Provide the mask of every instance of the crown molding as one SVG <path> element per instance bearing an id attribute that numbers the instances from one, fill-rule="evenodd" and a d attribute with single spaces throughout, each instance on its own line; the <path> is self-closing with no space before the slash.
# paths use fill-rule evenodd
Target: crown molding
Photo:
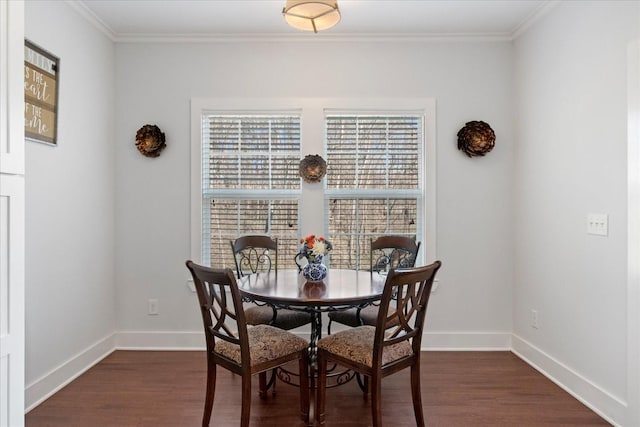
<path id="1" fill-rule="evenodd" d="M 86 5 L 84 1 L 78 0 L 64 0 L 66 4 L 73 8 L 77 12 L 91 24 L 108 37 L 111 41 L 116 42 L 117 40 L 117 36 L 115 32 L 101 19 L 90 9 Z"/>
<path id="2" fill-rule="evenodd" d="M 536 22 L 546 15 L 562 1 L 560 0 L 548 0 L 532 13 L 511 32 L 495 33 L 374 33 L 351 34 L 329 33 L 313 34 L 301 33 L 222 33 L 218 34 L 204 33 L 199 34 L 117 33 L 88 7 L 84 0 L 63 0 L 71 7 L 115 43 L 228 43 L 267 42 L 296 42 L 315 43 L 338 42 L 439 42 L 509 42 L 515 40 L 523 34 Z"/>
<path id="3" fill-rule="evenodd" d="M 323 34 L 319 35 L 295 34 L 177 34 L 170 35 L 162 34 L 123 34 L 116 35 L 114 41 L 118 43 L 226 43 L 235 42 L 239 43 L 254 42 L 294 42 L 317 43 L 354 42 L 457 42 L 463 41 L 468 42 L 508 42 L 512 40 L 512 36 L 506 33 L 486 34 L 387 34 Z"/>
<path id="4" fill-rule="evenodd" d="M 525 33 L 528 29 L 545 16 L 561 2 L 560 0 L 549 0 L 544 3 L 538 8 L 529 15 L 525 20 L 512 31 L 511 35 L 511 39 L 514 40 L 518 38 Z"/>

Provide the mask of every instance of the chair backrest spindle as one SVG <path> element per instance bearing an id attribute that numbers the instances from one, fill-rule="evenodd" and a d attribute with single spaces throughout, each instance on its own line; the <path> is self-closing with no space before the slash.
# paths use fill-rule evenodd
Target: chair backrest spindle
<path id="1" fill-rule="evenodd" d="M 247 331 L 241 297 L 234 274 L 231 269 L 214 269 L 196 264 L 187 260 L 186 265 L 192 275 L 201 310 L 208 351 L 214 352 L 217 338 L 239 346 L 243 357 L 249 354 L 249 347 Z M 232 296 L 230 302 L 227 294 Z M 248 356 L 247 360 L 242 363 L 249 363 Z"/>
<path id="2" fill-rule="evenodd" d="M 234 257 L 237 277 L 240 278 L 246 275 L 261 272 L 269 272 L 274 269 L 277 273 L 278 265 L 278 245 L 277 240 L 265 235 L 250 235 L 240 237 L 230 243 Z"/>
<path id="3" fill-rule="evenodd" d="M 405 268 L 414 267 L 420 246 L 420 242 L 416 242 L 413 238 L 403 236 L 389 235 L 381 236 L 374 240 L 372 239 L 370 245 L 371 271 L 374 272 L 386 271 L 397 268 Z"/>
<path id="4" fill-rule="evenodd" d="M 419 355 L 426 311 L 434 279 L 437 272 L 441 265 L 441 261 L 437 261 L 427 266 L 392 270 L 387 277 L 377 319 L 373 358 L 375 367 L 377 361 L 381 360 L 384 347 L 392 346 L 406 340 L 411 343 L 414 355 Z M 392 301 L 397 305 L 396 309 L 389 312 L 389 307 Z"/>

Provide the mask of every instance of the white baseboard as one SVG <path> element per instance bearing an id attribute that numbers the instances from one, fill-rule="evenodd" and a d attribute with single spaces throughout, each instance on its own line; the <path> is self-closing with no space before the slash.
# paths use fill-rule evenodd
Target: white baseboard
<path id="1" fill-rule="evenodd" d="M 480 332 L 476 333 L 464 332 L 446 332 L 442 333 L 432 332 L 424 332 L 421 345 L 421 351 L 511 351 L 511 333 L 494 333 Z M 307 325 L 293 331 L 297 335 L 308 340 L 310 334 L 310 330 Z M 331 328 L 333 333 L 348 329 L 350 327 L 337 323 L 333 323 Z"/>
<path id="2" fill-rule="evenodd" d="M 169 351 L 202 350 L 206 348 L 204 335 L 202 331 L 167 331 L 163 332 L 141 331 L 125 331 L 116 334 L 116 350 L 162 350 Z M 511 333 L 424 333 L 422 344 L 422 350 L 427 351 L 511 351 Z M 307 340 L 311 332 L 306 328 L 302 327 L 291 332 Z M 348 328 L 339 324 L 333 333 Z"/>
<path id="3" fill-rule="evenodd" d="M 476 333 L 450 332 L 444 333 L 424 332 L 420 350 L 427 351 L 511 351 L 511 339 L 512 335 L 509 333 L 488 333 L 484 332 Z"/>
<path id="4" fill-rule="evenodd" d="M 34 408 L 110 354 L 115 350 L 115 334 L 112 334 L 97 342 L 90 346 L 85 350 L 77 354 L 59 366 L 35 381 L 25 387 L 25 413 Z"/>
<path id="5" fill-rule="evenodd" d="M 621 399 L 611 394 L 562 363 L 542 351 L 515 334 L 512 337 L 512 347 L 511 351 L 541 373 L 614 426 L 624 425 L 628 405 Z"/>
<path id="6" fill-rule="evenodd" d="M 123 331 L 117 333 L 116 344 L 116 349 L 121 350 L 161 350 L 165 351 L 180 350 L 184 351 L 193 350 L 206 350 L 206 345 L 203 331 L 160 331 L 156 332 L 150 331 Z"/>

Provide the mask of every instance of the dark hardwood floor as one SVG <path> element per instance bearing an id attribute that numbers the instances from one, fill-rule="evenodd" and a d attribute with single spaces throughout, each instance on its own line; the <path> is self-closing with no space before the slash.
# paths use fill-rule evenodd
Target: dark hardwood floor
<path id="1" fill-rule="evenodd" d="M 27 414 L 26 427 L 62 426 L 67 427 L 200 426 L 205 387 L 206 361 L 204 352 L 117 351 Z M 602 426 L 608 423 L 510 352 L 423 352 L 421 365 L 423 404 L 427 425 L 432 427 L 507 426 Z M 294 387 L 278 382 L 275 396 L 271 395 L 264 401 L 257 396 L 257 376 L 252 386 L 255 390 L 251 408 L 251 426 L 305 426 L 298 416 L 298 393 Z M 352 382 L 327 391 L 327 426 L 371 426 L 369 401 L 365 401 L 356 383 Z M 406 370 L 383 379 L 383 419 L 385 427 L 415 426 L 410 394 L 409 372 Z M 211 427 L 239 426 L 240 400 L 240 379 L 219 368 Z"/>

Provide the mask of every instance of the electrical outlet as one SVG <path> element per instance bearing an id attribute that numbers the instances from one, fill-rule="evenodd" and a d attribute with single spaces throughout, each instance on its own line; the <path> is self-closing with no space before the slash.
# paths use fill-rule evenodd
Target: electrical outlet
<path id="1" fill-rule="evenodd" d="M 434 279 L 431 291 L 431 293 L 435 293 L 437 290 L 439 286 L 439 281 L 438 279 Z"/>
<path id="2" fill-rule="evenodd" d="M 194 293 L 196 292 L 195 286 L 194 282 L 192 278 L 188 278 L 186 282 L 186 285 L 191 292 Z"/>
<path id="3" fill-rule="evenodd" d="M 532 309 L 530 313 L 530 324 L 532 328 L 538 329 L 539 327 L 539 320 L 538 311 L 533 309 Z"/>
<path id="4" fill-rule="evenodd" d="M 159 313 L 159 307 L 158 300 L 156 299 L 149 299 L 148 302 L 148 315 L 158 315 Z"/>

